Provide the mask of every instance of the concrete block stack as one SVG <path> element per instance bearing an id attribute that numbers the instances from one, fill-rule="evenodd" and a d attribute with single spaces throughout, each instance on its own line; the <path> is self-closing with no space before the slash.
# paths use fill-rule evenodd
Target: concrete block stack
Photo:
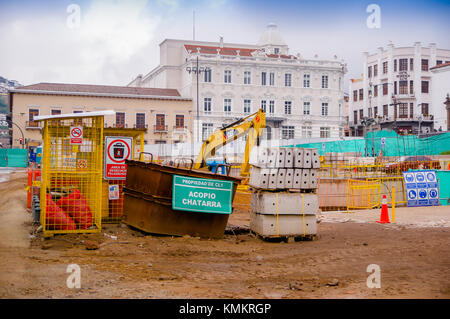
<path id="1" fill-rule="evenodd" d="M 260 152 L 256 161 L 251 168 L 249 183 L 252 191 L 250 221 L 250 229 L 263 237 L 299 237 L 317 234 L 316 214 L 318 210 L 317 185 L 317 169 L 321 167 L 317 149 L 299 148 L 264 148 Z"/>

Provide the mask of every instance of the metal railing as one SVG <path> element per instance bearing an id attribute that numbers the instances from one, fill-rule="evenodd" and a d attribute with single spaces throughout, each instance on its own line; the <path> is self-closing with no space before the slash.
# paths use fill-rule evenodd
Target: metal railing
<path id="1" fill-rule="evenodd" d="M 187 126 L 179 126 L 175 125 L 174 127 L 173 125 L 173 132 L 176 133 L 183 133 L 187 132 Z"/>
<path id="2" fill-rule="evenodd" d="M 41 127 L 41 126 L 40 122 L 32 121 L 26 121 L 26 129 L 40 129 Z"/>
<path id="3" fill-rule="evenodd" d="M 156 124 L 155 126 L 154 124 L 154 132 L 157 133 L 168 132 L 168 125 L 160 125 Z"/>
<path id="4" fill-rule="evenodd" d="M 140 129 L 146 129 L 148 128 L 148 124 L 135 124 L 134 123 L 133 128 Z"/>

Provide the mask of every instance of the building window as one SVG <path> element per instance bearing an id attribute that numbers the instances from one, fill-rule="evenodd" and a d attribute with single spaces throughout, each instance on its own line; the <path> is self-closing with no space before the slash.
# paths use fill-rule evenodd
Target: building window
<path id="1" fill-rule="evenodd" d="M 322 75 L 322 88 L 328 88 L 328 75 Z"/>
<path id="2" fill-rule="evenodd" d="M 231 98 L 225 98 L 224 101 L 224 113 L 229 114 L 231 113 Z"/>
<path id="3" fill-rule="evenodd" d="M 166 144 L 166 140 L 155 140 L 155 144 Z"/>
<path id="4" fill-rule="evenodd" d="M 376 118 L 378 114 L 378 108 L 376 105 L 374 108 L 374 118 Z"/>
<path id="5" fill-rule="evenodd" d="M 429 66 L 428 65 L 428 59 L 422 59 L 421 62 L 421 70 L 424 71 L 428 71 Z"/>
<path id="6" fill-rule="evenodd" d="M 51 111 L 51 115 L 60 115 L 61 114 L 61 110 L 59 109 L 52 109 Z"/>
<path id="7" fill-rule="evenodd" d="M 275 75 L 272 71 L 269 75 L 269 84 L 270 86 L 274 86 L 274 81 Z"/>
<path id="8" fill-rule="evenodd" d="M 165 122 L 165 114 L 156 114 L 156 131 L 166 131 Z"/>
<path id="9" fill-rule="evenodd" d="M 414 69 L 414 59 L 412 58 L 410 58 L 410 71 L 413 71 Z"/>
<path id="10" fill-rule="evenodd" d="M 370 106 L 368 109 L 368 117 L 371 118 L 372 118 L 372 109 Z"/>
<path id="11" fill-rule="evenodd" d="M 330 128 L 328 127 L 320 127 L 320 137 L 323 138 L 329 138 L 330 136 Z"/>
<path id="12" fill-rule="evenodd" d="M 404 59 L 399 59 L 399 71 L 407 71 L 408 67 L 408 59 L 406 58 L 402 58 Z"/>
<path id="13" fill-rule="evenodd" d="M 399 81 L 399 94 L 408 94 L 408 81 Z"/>
<path id="14" fill-rule="evenodd" d="M 251 113 L 251 100 L 247 99 L 245 99 L 244 102 L 244 113 L 249 114 Z"/>
<path id="15" fill-rule="evenodd" d="M 358 118 L 358 114 L 357 116 L 358 112 L 356 111 L 354 111 L 354 124 L 357 124 Z"/>
<path id="16" fill-rule="evenodd" d="M 387 95 L 388 93 L 388 83 L 384 83 L 383 86 L 383 95 Z"/>
<path id="17" fill-rule="evenodd" d="M 427 81 L 422 81 L 421 84 L 421 92 L 424 93 L 429 93 L 429 82 Z"/>
<path id="18" fill-rule="evenodd" d="M 302 126 L 302 137 L 307 138 L 311 138 L 312 136 L 312 127 L 310 126 Z"/>
<path id="19" fill-rule="evenodd" d="M 261 85 L 264 86 L 266 85 L 266 72 L 262 72 L 261 75 Z"/>
<path id="20" fill-rule="evenodd" d="M 271 100 L 270 102 L 269 100 L 269 112 L 270 114 L 274 114 L 274 111 L 275 101 Z"/>
<path id="21" fill-rule="evenodd" d="M 279 54 L 279 48 L 274 48 L 274 54 Z"/>
<path id="22" fill-rule="evenodd" d="M 383 105 L 383 116 L 388 116 L 388 105 Z"/>
<path id="23" fill-rule="evenodd" d="M 414 104 L 412 103 L 410 103 L 410 118 L 413 119 L 414 117 Z"/>
<path id="24" fill-rule="evenodd" d="M 124 128 L 125 126 L 125 113 L 123 112 L 116 112 L 116 127 L 119 128 Z"/>
<path id="25" fill-rule="evenodd" d="M 211 113 L 212 105 L 212 99 L 210 98 L 204 98 L 204 113 Z"/>
<path id="26" fill-rule="evenodd" d="M 35 122 L 34 119 L 35 116 L 39 116 L 39 109 L 29 109 L 29 122 L 27 126 L 30 127 L 37 127 L 39 126 L 39 122 Z"/>
<path id="27" fill-rule="evenodd" d="M 204 71 L 204 82 L 211 82 L 212 74 L 212 73 L 211 69 L 208 69 Z"/>
<path id="28" fill-rule="evenodd" d="M 428 116 L 429 112 L 428 114 L 429 110 L 429 106 L 428 103 L 422 103 L 421 108 L 422 106 L 422 115 L 424 116 Z"/>
<path id="29" fill-rule="evenodd" d="M 225 70 L 224 73 L 224 83 L 231 83 L 231 70 Z"/>
<path id="30" fill-rule="evenodd" d="M 383 62 L 383 74 L 387 74 L 388 70 L 388 62 L 386 61 L 387 62 Z"/>
<path id="31" fill-rule="evenodd" d="M 357 101 L 358 99 L 358 92 L 359 91 L 355 90 L 353 92 L 353 101 Z"/>
<path id="32" fill-rule="evenodd" d="M 442 60 L 437 60 L 436 63 L 436 65 L 438 65 L 442 64 Z"/>
<path id="33" fill-rule="evenodd" d="M 397 60 L 394 60 L 394 72 L 398 71 L 397 70 Z"/>
<path id="34" fill-rule="evenodd" d="M 374 90 L 373 88 L 374 93 L 374 97 L 377 97 L 378 95 L 378 85 L 374 85 Z"/>
<path id="35" fill-rule="evenodd" d="M 266 113 L 267 112 L 266 107 L 266 100 L 261 100 L 261 110 Z"/>
<path id="36" fill-rule="evenodd" d="M 328 103 L 322 103 L 322 107 L 321 112 L 322 116 L 328 116 Z"/>
<path id="37" fill-rule="evenodd" d="M 359 89 L 359 100 L 363 100 L 363 94 L 364 96 L 363 92 L 363 89 Z"/>
<path id="38" fill-rule="evenodd" d="M 295 133 L 294 126 L 282 126 L 282 139 L 294 139 L 295 137 Z"/>
<path id="39" fill-rule="evenodd" d="M 359 113 L 361 114 L 359 114 L 360 116 L 359 115 L 360 119 L 363 119 L 364 118 L 364 114 L 363 109 L 360 109 Z"/>
<path id="40" fill-rule="evenodd" d="M 398 94 L 397 93 L 397 81 L 394 81 L 394 95 Z"/>
<path id="41" fill-rule="evenodd" d="M 290 101 L 285 101 L 285 113 L 286 115 L 290 115 L 292 110 L 292 102 Z"/>
<path id="42" fill-rule="evenodd" d="M 136 113 L 136 128 L 145 128 L 145 113 Z"/>
<path id="43" fill-rule="evenodd" d="M 285 76 L 285 85 L 286 87 L 290 87 L 292 83 L 291 84 L 291 79 L 292 77 L 290 73 L 286 73 Z"/>
<path id="44" fill-rule="evenodd" d="M 414 94 L 414 84 L 413 80 L 410 80 L 410 94 Z"/>
<path id="45" fill-rule="evenodd" d="M 306 115 L 310 115 L 311 111 L 311 103 L 309 102 L 303 102 L 303 114 Z"/>
<path id="46" fill-rule="evenodd" d="M 372 76 L 372 68 L 370 65 L 368 68 L 368 77 L 371 78 Z"/>
<path id="47" fill-rule="evenodd" d="M 202 140 L 205 141 L 213 132 L 213 124 L 211 123 L 202 123 Z"/>
<path id="48" fill-rule="evenodd" d="M 399 118 L 408 118 L 408 103 L 399 103 Z"/>
<path id="49" fill-rule="evenodd" d="M 251 72 L 249 71 L 244 71 L 244 84 L 251 84 Z"/>
<path id="50" fill-rule="evenodd" d="M 305 88 L 309 88 L 310 86 L 310 74 L 304 74 L 303 77 L 303 87 Z"/>
<path id="51" fill-rule="evenodd" d="M 374 77 L 377 77 L 378 71 L 378 66 L 376 63 L 373 67 L 373 73 Z"/>
<path id="52" fill-rule="evenodd" d="M 176 115 L 176 128 L 184 128 L 184 115 Z"/>

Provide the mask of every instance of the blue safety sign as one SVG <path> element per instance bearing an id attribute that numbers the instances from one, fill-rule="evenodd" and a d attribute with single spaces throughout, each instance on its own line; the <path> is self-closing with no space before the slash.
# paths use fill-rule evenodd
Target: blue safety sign
<path id="1" fill-rule="evenodd" d="M 409 207 L 418 206 L 435 206 L 439 205 L 439 194 L 438 183 L 435 170 L 422 170 L 420 171 L 413 171 L 403 172 L 405 186 L 407 198 L 407 204 Z"/>

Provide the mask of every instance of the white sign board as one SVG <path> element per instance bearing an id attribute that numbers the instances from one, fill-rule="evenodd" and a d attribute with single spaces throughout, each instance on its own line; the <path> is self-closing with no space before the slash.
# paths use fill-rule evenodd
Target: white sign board
<path id="1" fill-rule="evenodd" d="M 104 178 L 107 179 L 126 180 L 127 165 L 125 163 L 125 159 L 132 159 L 132 153 L 133 141 L 132 137 L 114 137 L 109 136 L 105 137 L 104 160 Z"/>
<path id="2" fill-rule="evenodd" d="M 71 126 L 70 129 L 70 144 L 73 145 L 81 145 L 83 141 L 83 127 L 81 126 Z"/>

